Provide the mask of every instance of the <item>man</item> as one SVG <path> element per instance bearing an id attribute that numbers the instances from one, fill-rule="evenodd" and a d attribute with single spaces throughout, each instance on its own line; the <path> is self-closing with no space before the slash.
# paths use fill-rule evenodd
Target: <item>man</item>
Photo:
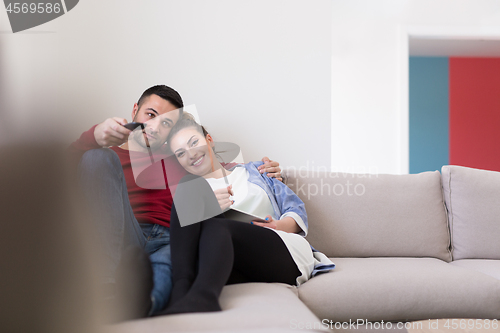
<path id="1" fill-rule="evenodd" d="M 116 117 L 107 119 L 81 135 L 79 139 L 71 145 L 70 149 L 80 160 L 78 169 L 79 179 L 101 238 L 99 242 L 106 257 L 104 282 L 111 290 L 121 275 L 124 292 L 132 293 L 127 299 L 135 299 L 134 309 L 127 317 L 141 317 L 158 313 L 166 306 L 171 290 L 170 233 L 169 229 L 170 215 L 173 200 L 167 182 L 152 169 L 156 164 L 169 171 L 167 176 L 180 178 L 186 174 L 174 159 L 162 159 L 162 153 L 169 131 L 182 116 L 183 101 L 180 95 L 173 89 L 163 85 L 148 88 L 133 107 L 132 118 L 134 122 L 144 123 L 144 129 L 132 131 L 122 126 L 128 123 L 126 119 Z M 279 164 L 265 157 L 261 172 L 268 172 L 269 176 L 280 177 Z M 121 266 L 136 266 L 135 271 L 140 273 L 134 278 L 127 280 L 127 273 L 117 274 Z M 140 172 L 144 175 L 154 175 L 154 186 L 137 185 Z M 134 294 L 132 284 L 140 284 L 139 289 L 151 290 L 150 297 L 141 297 L 144 293 Z M 145 250 L 149 255 L 149 260 L 144 262 L 140 252 L 134 251 L 134 246 Z M 132 249 L 124 257 L 123 252 L 128 248 Z M 149 281 L 152 269 L 153 284 Z M 111 149 L 98 149 L 107 146 Z"/>

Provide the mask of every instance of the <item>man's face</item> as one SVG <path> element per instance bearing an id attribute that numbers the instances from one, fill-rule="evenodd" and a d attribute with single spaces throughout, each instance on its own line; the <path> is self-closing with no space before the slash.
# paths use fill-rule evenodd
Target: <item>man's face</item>
<path id="1" fill-rule="evenodd" d="M 171 129 L 179 119 L 179 113 L 178 108 L 165 99 L 153 94 L 148 97 L 143 103 L 140 108 L 135 103 L 132 115 L 133 121 L 144 123 L 145 129 L 145 136 L 139 128 L 133 134 L 133 139 L 143 148 L 147 148 L 147 142 L 152 150 L 156 150 L 166 143 L 166 139 Z"/>

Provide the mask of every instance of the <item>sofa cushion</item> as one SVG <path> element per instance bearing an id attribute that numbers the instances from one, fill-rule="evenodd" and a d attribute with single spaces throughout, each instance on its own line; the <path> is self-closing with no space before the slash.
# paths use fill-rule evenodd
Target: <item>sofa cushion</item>
<path id="1" fill-rule="evenodd" d="M 225 286 L 220 297 L 220 303 L 223 311 L 219 312 L 170 315 L 131 321 L 110 326 L 106 332 L 121 333 L 141 333 L 146 332 L 150 333 L 161 332 L 193 332 L 207 330 L 215 332 L 224 331 L 235 331 L 235 328 L 246 330 L 269 328 L 284 330 L 295 329 L 301 325 L 311 324 L 319 328 L 320 324 L 319 319 L 297 298 L 297 288 L 283 284 L 273 283 L 245 283 Z"/>
<path id="2" fill-rule="evenodd" d="M 442 166 L 442 177 L 443 189 L 451 231 L 453 255 L 454 260 L 463 259 L 500 259 L 500 172 L 489 171 L 457 166 Z"/>
<path id="3" fill-rule="evenodd" d="M 452 258 L 449 249 L 450 240 L 441 186 L 440 172 L 425 172 L 420 174 L 404 175 L 349 174 L 331 172 L 296 172 L 286 170 L 287 184 L 305 202 L 309 223 L 309 233 L 307 238 L 315 248 L 331 257 L 372 257 L 376 256 L 395 257 L 434 257 L 448 261 Z"/>
<path id="4" fill-rule="evenodd" d="M 452 261 L 450 264 L 469 269 L 480 272 L 493 277 L 500 280 L 500 260 L 494 260 L 472 259 L 464 259 L 460 260 Z"/>
<path id="5" fill-rule="evenodd" d="M 370 321 L 393 321 L 422 320 L 431 318 L 498 318 L 500 314 L 500 281 L 482 273 L 456 266 L 434 258 L 331 258 L 338 265 L 334 271 L 315 277 L 299 287 L 299 298 L 321 319 L 325 318 L 342 322 L 361 318 Z"/>

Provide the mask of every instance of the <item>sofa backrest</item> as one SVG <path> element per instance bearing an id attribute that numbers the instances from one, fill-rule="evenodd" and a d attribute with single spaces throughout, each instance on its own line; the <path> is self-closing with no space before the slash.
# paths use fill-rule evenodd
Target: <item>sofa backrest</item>
<path id="1" fill-rule="evenodd" d="M 500 172 L 489 171 L 457 166 L 442 166 L 442 180 L 444 196 L 448 214 L 452 240 L 453 259 L 500 259 Z"/>
<path id="2" fill-rule="evenodd" d="M 309 221 L 309 233 L 307 238 L 315 248 L 330 257 L 370 257 L 374 256 L 397 257 L 432 257 L 451 262 L 450 238 L 441 186 L 441 177 L 439 171 L 404 175 L 349 174 L 332 172 L 310 172 L 290 170 L 285 170 L 286 183 L 305 203 Z"/>

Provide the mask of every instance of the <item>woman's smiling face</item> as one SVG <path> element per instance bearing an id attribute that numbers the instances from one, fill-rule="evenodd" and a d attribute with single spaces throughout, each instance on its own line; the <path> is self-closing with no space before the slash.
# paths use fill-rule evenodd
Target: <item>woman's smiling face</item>
<path id="1" fill-rule="evenodd" d="M 172 151 L 181 165 L 190 173 L 199 176 L 203 176 L 213 171 L 212 166 L 209 149 L 212 149 L 207 144 L 207 139 L 211 143 L 211 137 L 207 134 L 207 138 L 194 127 L 187 127 L 182 129 L 171 138 L 169 143 Z"/>

